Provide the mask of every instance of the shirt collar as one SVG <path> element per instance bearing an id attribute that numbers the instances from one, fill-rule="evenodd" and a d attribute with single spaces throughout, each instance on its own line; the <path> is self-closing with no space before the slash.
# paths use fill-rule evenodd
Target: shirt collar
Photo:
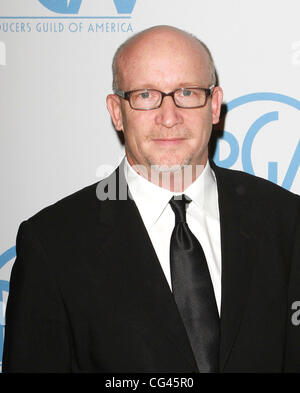
<path id="1" fill-rule="evenodd" d="M 155 224 L 173 196 L 181 194 L 173 192 L 158 186 L 136 172 L 129 163 L 125 155 L 124 162 L 124 174 L 131 194 L 133 199 L 136 204 L 145 225 L 148 230 Z M 206 165 L 202 172 L 194 182 L 185 190 L 184 194 L 191 198 L 196 207 L 206 214 L 218 219 L 219 215 L 216 180 L 208 160 Z"/>

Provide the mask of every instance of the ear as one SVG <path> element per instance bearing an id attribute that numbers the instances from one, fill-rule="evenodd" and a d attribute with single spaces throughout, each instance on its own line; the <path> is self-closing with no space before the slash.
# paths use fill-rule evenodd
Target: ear
<path id="1" fill-rule="evenodd" d="M 121 107 L 120 98 L 114 94 L 111 94 L 107 96 L 106 100 L 107 108 L 109 112 L 114 125 L 117 131 L 122 131 L 123 129 L 123 124 Z"/>
<path id="2" fill-rule="evenodd" d="M 216 86 L 213 91 L 211 101 L 212 118 L 212 122 L 213 124 L 217 124 L 219 121 L 221 108 L 223 97 L 223 92 L 221 88 L 222 87 Z"/>

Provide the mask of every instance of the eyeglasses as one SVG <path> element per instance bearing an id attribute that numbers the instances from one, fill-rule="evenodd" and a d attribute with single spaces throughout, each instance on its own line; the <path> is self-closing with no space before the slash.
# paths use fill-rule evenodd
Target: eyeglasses
<path id="1" fill-rule="evenodd" d="M 207 99 L 212 93 L 215 86 L 211 84 L 210 88 L 190 87 L 179 88 L 169 93 L 165 93 L 155 89 L 142 89 L 127 91 L 126 92 L 118 89 L 113 90 L 115 94 L 129 102 L 131 108 L 137 110 L 152 110 L 160 107 L 164 98 L 168 96 L 171 96 L 176 106 L 180 108 L 190 109 L 202 107 L 206 105 Z"/>

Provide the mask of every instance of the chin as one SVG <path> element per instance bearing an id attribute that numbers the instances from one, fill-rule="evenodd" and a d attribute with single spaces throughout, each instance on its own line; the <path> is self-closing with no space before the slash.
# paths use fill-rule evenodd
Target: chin
<path id="1" fill-rule="evenodd" d="M 158 172 L 173 172 L 173 173 L 177 172 L 181 170 L 186 166 L 190 164 L 191 160 L 190 158 L 185 158 L 187 159 L 183 159 L 173 160 L 175 159 L 169 160 L 171 159 L 163 160 L 152 160 L 150 161 L 150 165 L 152 169 Z"/>
<path id="2" fill-rule="evenodd" d="M 157 172 L 166 173 L 175 173 L 181 170 L 184 166 L 185 165 L 175 164 L 173 165 L 152 165 L 151 168 Z"/>

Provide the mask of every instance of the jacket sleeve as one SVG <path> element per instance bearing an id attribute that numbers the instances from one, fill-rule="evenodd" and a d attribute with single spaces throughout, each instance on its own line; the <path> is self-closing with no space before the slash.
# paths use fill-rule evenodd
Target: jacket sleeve
<path id="1" fill-rule="evenodd" d="M 58 286 L 49 261 L 40 241 L 34 233 L 32 226 L 29 222 L 23 222 L 19 229 L 16 242 L 17 256 L 12 269 L 9 294 L 6 311 L 6 321 L 2 372 L 68 372 L 71 368 L 71 348 L 69 331 L 66 314 Z"/>

